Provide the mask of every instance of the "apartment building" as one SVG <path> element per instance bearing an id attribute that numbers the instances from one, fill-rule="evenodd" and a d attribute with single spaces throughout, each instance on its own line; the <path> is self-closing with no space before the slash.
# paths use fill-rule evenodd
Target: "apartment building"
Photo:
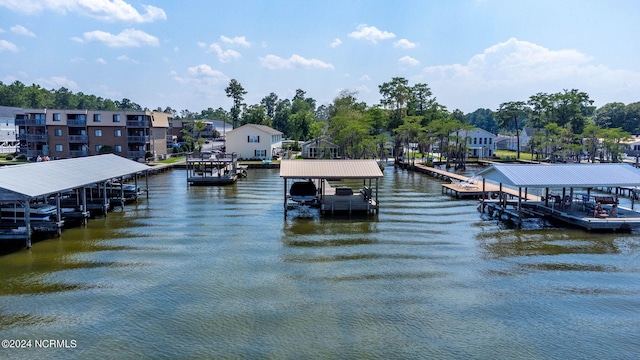
<path id="1" fill-rule="evenodd" d="M 146 152 L 150 152 L 156 158 L 165 158 L 167 153 L 167 133 L 169 125 L 170 114 L 146 111 L 102 111 L 80 110 L 21 109 L 15 112 L 15 124 L 18 129 L 18 140 L 20 144 L 20 153 L 24 153 L 30 158 L 46 155 L 52 159 L 71 158 L 95 155 L 99 154 L 106 149 L 113 153 L 136 161 L 144 160 Z"/>

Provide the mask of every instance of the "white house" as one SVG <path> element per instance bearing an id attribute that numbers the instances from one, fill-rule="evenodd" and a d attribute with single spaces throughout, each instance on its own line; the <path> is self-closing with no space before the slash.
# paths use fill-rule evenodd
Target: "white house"
<path id="1" fill-rule="evenodd" d="M 226 153 L 236 152 L 238 159 L 268 159 L 276 155 L 281 145 L 282 137 L 283 133 L 268 126 L 253 124 L 246 124 L 231 131 L 227 131 L 226 140 Z"/>
<path id="2" fill-rule="evenodd" d="M 476 128 L 472 130 L 461 131 L 459 135 L 463 139 L 467 139 L 467 147 L 469 152 L 469 156 L 472 157 L 485 158 L 494 156 L 496 135 L 480 128 Z M 455 137 L 455 134 L 451 135 Z"/>

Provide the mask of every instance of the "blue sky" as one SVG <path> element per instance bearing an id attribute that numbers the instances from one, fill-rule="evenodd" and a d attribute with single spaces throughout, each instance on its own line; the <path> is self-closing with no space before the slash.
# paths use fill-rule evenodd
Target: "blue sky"
<path id="1" fill-rule="evenodd" d="M 292 98 L 296 89 L 302 89 L 320 105 L 330 103 L 342 90 L 357 91 L 359 100 L 373 106 L 380 101 L 378 86 L 394 77 L 405 77 L 411 84 L 427 83 L 440 104 L 451 110 L 459 109 L 466 113 L 482 108 L 496 109 L 501 102 L 523 100 L 539 92 L 553 93 L 575 88 L 588 93 L 598 107 L 610 102 L 640 102 L 640 20 L 640 1 L 540 0 L 533 1 L 463 0 L 367 0 L 177 1 L 169 0 L 0 0 L 0 81 L 8 85 L 17 79 L 27 85 L 38 84 L 48 89 L 66 88 L 117 100 L 126 98 L 151 109 L 168 107 L 195 112 L 211 107 L 229 110 L 232 102 L 223 92 L 231 79 L 237 79 L 246 90 L 245 103 L 256 104 L 272 91 L 282 98 Z"/>

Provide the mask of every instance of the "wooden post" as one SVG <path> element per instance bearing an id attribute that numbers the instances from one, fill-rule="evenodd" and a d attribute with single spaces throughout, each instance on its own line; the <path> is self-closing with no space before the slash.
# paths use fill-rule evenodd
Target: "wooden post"
<path id="1" fill-rule="evenodd" d="M 286 217 L 287 209 L 287 178 L 284 178 L 284 211 Z"/>

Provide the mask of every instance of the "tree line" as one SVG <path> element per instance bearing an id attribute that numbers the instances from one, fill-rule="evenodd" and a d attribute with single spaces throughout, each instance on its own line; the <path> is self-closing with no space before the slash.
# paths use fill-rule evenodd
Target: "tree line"
<path id="1" fill-rule="evenodd" d="M 618 161 L 624 142 L 632 134 L 640 134 L 640 102 L 627 104 L 613 102 L 596 109 L 588 94 L 574 89 L 551 94 L 538 93 L 525 100 L 504 102 L 496 110 L 482 109 L 466 114 L 459 110 L 450 111 L 438 101 L 427 84 L 419 83 L 411 85 L 406 78 L 395 77 L 377 87 L 381 97 L 379 104 L 370 105 L 357 100 L 357 91 L 343 90 L 330 104 L 317 106 L 316 100 L 307 96 L 304 90 L 298 88 L 291 99 L 281 98 L 273 92 L 262 98 L 258 104 L 246 104 L 243 99 L 247 92 L 238 80 L 232 79 L 224 90 L 234 105 L 227 111 L 221 107 L 192 112 L 188 110 L 178 111 L 169 107 L 154 110 L 171 114 L 176 119 L 192 120 L 209 119 L 223 120 L 236 127 L 249 123 L 266 125 L 283 132 L 286 139 L 307 140 L 328 136 L 340 147 L 342 155 L 349 158 L 383 157 L 391 143 L 394 156 L 405 156 L 407 149 L 415 148 L 417 152 L 424 154 L 436 147 L 442 157 L 458 166 L 464 166 L 467 140 L 460 137 L 467 130 L 478 127 L 495 134 L 499 133 L 511 135 L 519 138 L 523 129 L 534 129 L 528 150 L 535 157 L 565 160 L 588 154 L 590 161 Z M 0 105 L 29 108 L 85 109 L 98 110 L 148 110 L 126 98 L 116 101 L 82 93 L 74 93 L 63 87 L 57 90 L 47 90 L 35 84 L 28 86 L 17 81 L 8 85 L 0 83 Z M 520 157 L 520 140 L 516 156 Z"/>

